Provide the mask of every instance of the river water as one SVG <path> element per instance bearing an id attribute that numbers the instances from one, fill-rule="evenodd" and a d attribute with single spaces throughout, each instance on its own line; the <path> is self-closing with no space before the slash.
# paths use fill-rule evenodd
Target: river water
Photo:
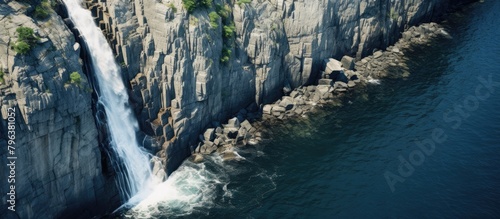
<path id="1" fill-rule="evenodd" d="M 196 218 L 346 218 L 377 217 L 418 218 L 425 217 L 500 218 L 500 208 L 500 62 L 500 1 L 486 0 L 452 15 L 443 24 L 454 39 L 436 39 L 432 44 L 406 51 L 411 74 L 407 79 L 382 79 L 380 85 L 369 85 L 364 92 L 345 98 L 343 107 L 325 106 L 305 118 L 290 120 L 270 127 L 266 134 L 268 139 L 256 147 L 245 147 L 238 152 L 247 160 L 225 163 L 215 156 L 207 157 L 204 163 L 196 164 L 186 161 L 156 192 L 125 215 L 137 217 L 171 218 L 180 216 Z"/>

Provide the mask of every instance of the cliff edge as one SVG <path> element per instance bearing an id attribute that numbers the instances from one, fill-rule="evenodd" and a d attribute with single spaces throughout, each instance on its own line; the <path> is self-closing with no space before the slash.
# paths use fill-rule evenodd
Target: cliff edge
<path id="1" fill-rule="evenodd" d="M 23 2 L 11 1 L 0 3 L 0 68 L 2 75 L 0 82 L 0 107 L 1 111 L 0 132 L 0 154 L 2 165 L 0 169 L 1 195 L 4 204 L 0 211 L 0 218 L 51 218 L 69 216 L 90 217 L 103 210 L 97 206 L 113 203 L 110 198 L 117 195 L 112 193 L 113 181 L 104 175 L 98 141 L 97 131 L 92 110 L 91 97 L 92 90 L 86 81 L 86 77 L 82 70 L 82 63 L 79 57 L 80 47 L 63 21 L 52 9 L 47 9 L 47 15 L 43 18 L 34 19 L 35 7 L 41 2 Z M 15 185 L 15 212 L 7 209 L 6 201 L 10 199 L 11 185 Z M 28 42 L 29 48 L 21 47 L 24 41 Z M 14 168 L 5 165 L 15 163 Z M 8 181 L 12 175 L 15 181 Z M 13 160 L 6 157 L 17 157 Z M 14 137 L 14 142 L 8 142 Z M 11 126 L 10 121 L 16 125 Z"/>

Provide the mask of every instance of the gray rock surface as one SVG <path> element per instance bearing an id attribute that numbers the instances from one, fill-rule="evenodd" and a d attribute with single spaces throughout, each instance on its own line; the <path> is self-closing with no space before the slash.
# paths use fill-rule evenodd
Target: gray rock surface
<path id="1" fill-rule="evenodd" d="M 28 218 L 91 217 L 105 206 L 116 207 L 118 199 L 109 199 L 117 196 L 113 181 L 108 177 L 103 175 L 102 159 L 97 140 L 97 131 L 91 106 L 91 92 L 82 70 L 81 60 L 79 60 L 79 46 L 75 42 L 73 35 L 65 25 L 62 19 L 51 11 L 49 19 L 36 21 L 26 15 L 28 10 L 34 10 L 28 4 L 15 1 L 0 4 L 0 67 L 5 74 L 3 78 L 5 82 L 0 85 L 0 157 L 3 165 L 7 164 L 7 130 L 8 108 L 15 108 L 15 123 L 16 189 L 16 213 L 8 211 L 5 204 L 0 212 L 0 218 Z M 26 55 L 17 54 L 8 45 L 18 40 L 16 29 L 21 26 L 30 27 L 40 39 Z M 0 192 L 1 199 L 6 201 L 8 189 L 7 168 L 1 167 L 0 172 L 1 187 Z M 78 85 L 70 82 L 69 76 L 72 72 L 76 72 L 82 76 L 82 83 Z"/>
<path id="2" fill-rule="evenodd" d="M 98 0 L 88 5 L 112 44 L 118 59 L 122 62 L 132 86 L 133 99 L 137 100 L 136 109 L 142 129 L 155 120 L 160 109 L 169 111 L 169 124 L 174 130 L 174 137 L 158 136 L 161 140 L 170 144 L 166 153 L 168 174 L 174 170 L 191 152 L 200 133 L 213 121 L 222 121 L 252 103 L 263 104 L 273 102 L 289 90 L 316 80 L 324 59 L 335 58 L 339 60 L 345 55 L 350 55 L 358 59 L 372 53 L 374 49 L 384 49 L 398 39 L 402 31 L 413 25 L 436 18 L 448 8 L 450 0 L 416 0 L 408 1 L 372 0 L 319 0 L 315 1 L 295 0 L 255 0 L 248 4 L 227 5 L 230 11 L 229 18 L 234 23 L 236 32 L 231 48 L 231 56 L 227 64 L 220 63 L 223 48 L 222 23 L 216 28 L 211 27 L 208 15 L 218 5 L 224 5 L 226 1 L 214 0 L 213 6 L 207 9 L 199 9 L 190 14 L 183 8 L 181 0 L 146 1 L 136 0 L 129 2 L 114 0 Z M 269 107 L 264 110 L 265 114 L 272 113 Z"/>
<path id="3" fill-rule="evenodd" d="M 131 86 L 131 100 L 143 131 L 158 140 L 160 161 L 155 162 L 155 174 L 163 175 L 159 165 L 167 160 L 167 173 L 171 172 L 193 151 L 200 153 L 227 152 L 226 159 L 236 158 L 230 148 L 240 144 L 256 144 L 260 137 L 246 120 L 240 123 L 240 115 L 251 114 L 240 109 L 255 109 L 260 105 L 274 102 L 291 89 L 297 88 L 278 102 L 262 106 L 264 116 L 275 116 L 282 119 L 289 115 L 302 115 L 307 111 L 306 104 L 332 99 L 332 93 L 344 92 L 356 84 L 325 81 L 319 86 L 299 87 L 317 81 L 325 59 L 334 58 L 339 60 L 346 55 L 354 57 L 359 76 L 383 76 L 380 69 L 402 63 L 396 61 L 405 45 L 396 45 L 383 50 L 401 37 L 413 42 L 422 41 L 421 34 L 432 30 L 433 26 L 411 27 L 441 15 L 454 0 L 423 0 L 401 1 L 379 0 L 254 0 L 251 4 L 227 5 L 230 10 L 229 19 L 234 23 L 236 32 L 231 44 L 231 57 L 226 65 L 220 62 L 223 47 L 222 24 L 212 29 L 208 16 L 216 4 L 223 5 L 225 1 L 213 0 L 214 6 L 208 9 L 199 9 L 188 15 L 180 0 L 143 1 L 95 0 L 87 3 L 109 40 Z M 109 206 L 114 198 L 105 195 L 118 195 L 108 177 L 103 175 L 102 157 L 98 147 L 97 133 L 91 108 L 91 96 L 85 79 L 80 87 L 68 82 L 70 72 L 77 72 L 84 78 L 78 55 L 81 49 L 61 19 L 53 11 L 47 20 L 36 21 L 27 16 L 34 10 L 33 6 L 15 1 L 4 1 L 0 6 L 0 67 L 5 73 L 5 82 L 0 85 L 0 108 L 2 119 L 0 127 L 0 148 L 6 148 L 6 120 L 8 107 L 15 107 L 17 112 L 16 139 L 18 163 L 16 167 L 17 185 L 17 215 L 21 218 L 50 218 L 67 216 L 70 211 L 80 217 L 91 217 L 97 206 Z M 33 28 L 41 39 L 27 56 L 18 55 L 8 46 L 16 40 L 15 29 L 21 25 Z M 238 116 L 223 127 L 215 126 L 215 130 L 203 131 L 214 121 L 224 121 L 238 112 Z M 352 68 L 352 60 L 342 59 L 345 69 Z M 385 61 L 366 57 L 377 49 L 376 55 Z M 6 163 L 6 150 L 1 150 L 2 163 Z M 8 212 L 0 211 L 0 218 L 9 218 Z M 7 176 L 5 169 L 0 168 L 1 177 Z M 204 142 L 196 146 L 201 133 Z M 4 199 L 6 187 L 4 183 L 1 191 Z M 203 155 L 197 155 L 196 160 L 201 161 Z M 401 34 L 406 28 L 412 31 Z"/>

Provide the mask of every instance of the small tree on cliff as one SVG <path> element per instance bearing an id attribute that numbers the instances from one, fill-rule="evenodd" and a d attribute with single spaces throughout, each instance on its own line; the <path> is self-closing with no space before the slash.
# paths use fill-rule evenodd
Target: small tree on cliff
<path id="1" fill-rule="evenodd" d="M 210 7 L 212 4 L 212 0 L 182 0 L 182 1 L 184 8 L 186 8 L 189 13 L 193 12 L 196 8 L 201 7 Z"/>
<path id="2" fill-rule="evenodd" d="M 14 44 L 13 48 L 17 53 L 25 55 L 36 43 L 38 39 L 38 38 L 34 36 L 34 32 L 32 28 L 26 27 L 21 27 L 23 26 L 16 28 L 16 31 L 18 35 L 18 39 L 16 43 Z"/>
<path id="3" fill-rule="evenodd" d="M 77 72 L 72 72 L 70 75 L 70 82 L 73 84 L 80 85 L 81 83 L 81 77 L 79 73 Z"/>

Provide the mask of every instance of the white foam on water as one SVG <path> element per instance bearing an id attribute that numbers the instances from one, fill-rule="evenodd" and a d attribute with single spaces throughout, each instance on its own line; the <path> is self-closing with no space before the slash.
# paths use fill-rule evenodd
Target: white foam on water
<path id="1" fill-rule="evenodd" d="M 111 49 L 106 39 L 99 28 L 96 25 L 90 12 L 82 7 L 82 2 L 78 0 L 64 0 L 70 18 L 85 40 L 89 49 L 89 53 L 92 59 L 94 73 L 100 89 L 99 96 L 99 101 L 104 107 L 107 117 L 107 124 L 109 129 L 111 140 L 111 146 L 123 162 L 125 168 L 124 173 L 121 177 L 117 177 L 122 198 L 128 199 L 141 191 L 147 191 L 152 185 L 150 165 L 148 154 L 140 148 L 136 136 L 136 132 L 138 129 L 137 121 L 128 104 L 128 96 L 127 91 L 123 83 L 120 69 L 116 63 Z"/>
<path id="2" fill-rule="evenodd" d="M 374 84 L 379 85 L 380 84 L 380 80 L 378 79 L 374 79 L 370 76 L 369 75 L 367 82 L 371 84 Z"/>
<path id="3" fill-rule="evenodd" d="M 196 212 L 203 214 L 202 210 L 212 208 L 215 204 L 215 199 L 219 190 L 224 192 L 224 196 L 231 197 L 232 193 L 227 188 L 229 181 L 223 162 L 220 156 L 213 155 L 204 157 L 205 161 L 197 164 L 187 160 L 178 169 L 172 173 L 166 181 L 156 186 L 150 194 L 124 214 L 124 217 L 143 218 L 157 218 L 167 216 L 181 216 L 190 215 Z"/>

